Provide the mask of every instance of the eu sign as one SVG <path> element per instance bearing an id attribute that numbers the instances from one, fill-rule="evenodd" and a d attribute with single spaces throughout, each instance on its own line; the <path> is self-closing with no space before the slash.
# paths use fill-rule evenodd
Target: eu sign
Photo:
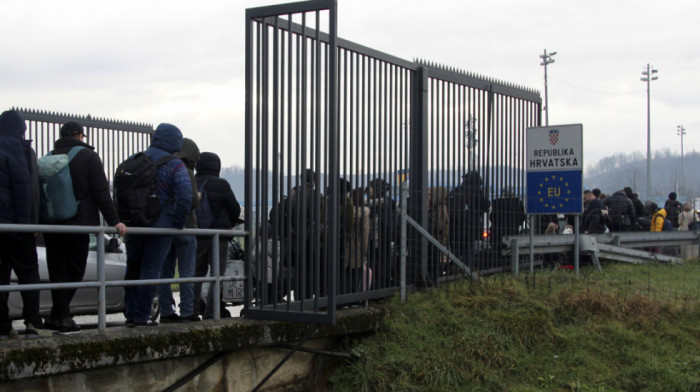
<path id="1" fill-rule="evenodd" d="M 527 192 L 526 205 L 528 214 L 581 214 L 583 209 L 582 184 L 583 157 L 582 124 L 527 128 Z"/>

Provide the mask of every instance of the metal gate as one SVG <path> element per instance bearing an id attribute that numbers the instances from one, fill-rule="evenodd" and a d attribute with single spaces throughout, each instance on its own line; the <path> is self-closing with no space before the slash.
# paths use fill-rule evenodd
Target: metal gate
<path id="1" fill-rule="evenodd" d="M 246 240 L 247 273 L 246 316 L 257 318 L 322 323 L 334 323 L 335 307 L 391 295 L 399 290 L 399 247 L 408 248 L 408 283 L 431 286 L 450 273 L 450 264 L 413 230 L 405 243 L 399 243 L 399 185 L 409 182 L 408 214 L 473 269 L 495 268 L 500 262 L 496 242 L 491 246 L 483 235 L 492 228 L 502 237 L 514 223 L 512 218 L 491 217 L 492 206 L 508 205 L 499 214 L 504 217 L 524 192 L 524 136 L 526 127 L 539 125 L 541 100 L 536 91 L 420 61 L 411 62 L 336 37 L 336 2 L 324 0 L 250 9 L 246 12 L 246 231 L 252 234 Z"/>

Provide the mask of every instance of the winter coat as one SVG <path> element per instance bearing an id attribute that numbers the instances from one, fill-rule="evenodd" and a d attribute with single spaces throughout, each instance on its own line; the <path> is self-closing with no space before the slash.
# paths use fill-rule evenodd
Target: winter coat
<path id="1" fill-rule="evenodd" d="M 585 233 L 594 234 L 600 234 L 605 233 L 606 229 L 605 215 L 603 212 L 605 208 L 602 202 L 598 199 L 594 199 L 588 203 L 583 213 L 581 226 L 580 230 Z"/>
<path id="2" fill-rule="evenodd" d="M 54 144 L 54 148 L 51 152 L 51 155 L 68 154 L 71 149 L 78 146 L 83 147 L 75 156 L 69 165 L 75 199 L 79 202 L 76 216 L 61 224 L 74 225 L 100 226 L 101 222 L 99 216 L 100 211 L 108 225 L 113 226 L 120 222 L 116 208 L 112 200 L 109 183 L 105 174 L 103 163 L 93 147 L 73 137 L 68 136 L 58 139 Z"/>
<path id="3" fill-rule="evenodd" d="M 241 208 L 234 194 L 228 181 L 219 177 L 221 166 L 220 158 L 215 153 L 207 152 L 202 152 L 199 157 L 196 164 L 196 180 L 198 188 L 204 181 L 208 181 L 205 187 L 213 218 L 211 229 L 230 229 L 241 222 L 240 218 Z"/>
<path id="4" fill-rule="evenodd" d="M 182 159 L 173 159 L 159 167 L 156 178 L 157 186 L 157 192 L 162 208 L 159 216 L 152 227 L 182 229 L 185 225 L 190 212 L 192 201 L 192 187 L 187 169 Z M 183 143 L 183 138 L 179 129 L 173 125 L 164 123 L 159 125 L 153 135 L 150 147 L 144 152 L 154 161 L 180 151 Z"/>
<path id="5" fill-rule="evenodd" d="M 682 206 L 679 201 L 675 200 L 667 199 L 664 205 L 664 208 L 667 213 L 667 218 L 671 221 L 673 228 L 679 228 L 679 215 L 682 210 Z"/>
<path id="6" fill-rule="evenodd" d="M 494 200 L 491 210 L 490 221 L 494 232 L 502 233 L 499 237 L 509 235 L 517 235 L 519 226 L 524 222 L 526 217 L 524 211 L 524 207 L 522 202 L 519 198 L 512 196 L 506 196 Z"/>
<path id="7" fill-rule="evenodd" d="M 611 222 L 610 230 L 613 232 L 618 231 L 632 231 L 634 228 L 634 224 L 636 221 L 636 214 L 634 206 L 632 202 L 622 190 L 614 192 L 612 196 L 606 198 L 603 203 L 604 205 L 609 211 Z"/>
<path id="8" fill-rule="evenodd" d="M 697 212 L 694 209 L 689 211 L 682 211 L 679 215 L 679 226 L 678 231 L 689 231 L 688 225 L 693 222 L 698 220 Z"/>
<path id="9" fill-rule="evenodd" d="M 664 220 L 667 216 L 667 214 L 666 210 L 662 208 L 655 212 L 652 217 L 650 231 L 655 232 L 659 232 L 663 231 Z"/>
<path id="10" fill-rule="evenodd" d="M 30 141 L 23 139 L 26 128 L 24 120 L 14 111 L 3 112 L 0 118 L 0 223 L 16 223 L 27 224 L 32 223 L 32 188 L 30 168 L 31 164 L 30 159 L 31 154 Z"/>
<path id="11" fill-rule="evenodd" d="M 450 220 L 446 203 L 447 203 L 448 191 L 443 187 L 432 187 L 429 189 L 430 195 L 429 217 L 430 225 L 430 233 L 435 238 L 444 246 L 448 246 Z"/>
<path id="12" fill-rule="evenodd" d="M 190 179 L 192 191 L 192 203 L 190 213 L 187 219 L 185 227 L 188 228 L 197 228 L 196 209 L 200 204 L 200 200 L 194 171 L 200 152 L 198 147 L 195 142 L 188 138 L 184 138 L 183 141 L 181 150 L 173 155 L 176 157 L 181 159 L 187 168 L 188 174 Z"/>

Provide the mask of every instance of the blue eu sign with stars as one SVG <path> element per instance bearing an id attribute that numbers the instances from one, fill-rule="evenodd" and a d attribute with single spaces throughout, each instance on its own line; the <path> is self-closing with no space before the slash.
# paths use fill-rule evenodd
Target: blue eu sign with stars
<path id="1" fill-rule="evenodd" d="M 581 214 L 583 209 L 582 184 L 583 153 L 582 128 L 581 124 L 527 128 L 527 192 L 526 205 L 528 214 Z"/>

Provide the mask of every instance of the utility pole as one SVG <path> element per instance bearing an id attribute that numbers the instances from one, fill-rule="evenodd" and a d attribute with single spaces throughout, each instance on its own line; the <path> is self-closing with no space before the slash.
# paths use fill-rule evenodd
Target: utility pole
<path id="1" fill-rule="evenodd" d="M 685 129 L 682 125 L 678 125 L 677 128 L 677 134 L 680 136 L 681 140 L 681 171 L 680 190 L 684 192 L 684 156 L 683 137 L 686 133 Z"/>
<path id="2" fill-rule="evenodd" d="M 647 86 L 647 195 L 646 195 L 648 199 L 651 195 L 651 159 L 650 136 L 650 87 L 651 81 L 659 79 L 655 75 L 659 70 L 653 69 L 648 63 L 645 71 L 642 71 L 642 76 L 640 79 L 641 81 L 646 82 Z"/>
<path id="3" fill-rule="evenodd" d="M 552 63 L 556 61 L 551 57 L 557 54 L 557 52 L 552 52 L 548 54 L 546 49 L 544 49 L 544 53 L 539 56 L 543 61 L 539 64 L 544 67 L 544 75 L 545 97 L 545 108 L 544 106 L 545 114 L 545 125 L 547 126 L 549 125 L 548 116 L 549 112 L 548 97 L 548 93 L 547 70 L 547 65 Z"/>

